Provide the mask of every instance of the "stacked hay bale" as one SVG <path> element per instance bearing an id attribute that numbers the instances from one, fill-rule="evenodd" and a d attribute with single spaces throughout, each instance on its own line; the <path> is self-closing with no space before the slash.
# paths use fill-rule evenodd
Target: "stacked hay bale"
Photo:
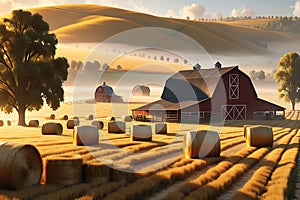
<path id="1" fill-rule="evenodd" d="M 154 134 L 167 134 L 167 124 L 163 123 L 155 123 L 153 124 L 152 125 L 152 129 Z"/>
<path id="2" fill-rule="evenodd" d="M 133 121 L 133 117 L 131 116 L 123 116 L 121 117 L 122 121 L 127 122 L 132 122 Z"/>
<path id="3" fill-rule="evenodd" d="M 75 126 L 79 126 L 80 123 L 79 120 L 75 119 L 71 120 L 68 120 L 66 124 L 68 130 L 69 129 L 74 129 Z"/>
<path id="4" fill-rule="evenodd" d="M 131 182 L 135 180 L 137 178 L 137 174 L 133 172 L 135 171 L 134 170 L 130 165 L 124 164 L 118 164 L 114 163 L 111 169 L 111 181 L 115 181 L 126 180 L 127 182 Z"/>
<path id="5" fill-rule="evenodd" d="M 260 126 L 246 126 L 244 129 L 244 133 L 247 145 L 247 146 L 252 147 L 272 147 L 273 145 L 273 134 L 272 127 L 268 126 L 264 126 L 258 125 Z"/>
<path id="6" fill-rule="evenodd" d="M 42 183 L 49 184 L 51 184 L 63 186 L 67 186 L 82 183 L 82 163 L 83 165 L 82 157 L 79 155 L 75 155 L 71 156 L 50 156 L 45 158 L 44 161 L 44 172 L 42 180 Z"/>
<path id="7" fill-rule="evenodd" d="M 85 120 L 93 120 L 94 118 L 94 117 L 91 113 L 90 115 L 86 115 L 85 118 Z"/>
<path id="8" fill-rule="evenodd" d="M 63 126 L 59 123 L 46 123 L 45 125 L 44 123 L 41 130 L 43 135 L 62 135 L 63 130 Z"/>
<path id="9" fill-rule="evenodd" d="M 73 144 L 78 146 L 91 145 L 97 145 L 99 142 L 99 132 L 97 127 L 93 126 L 76 126 L 74 127 L 73 136 Z"/>
<path id="10" fill-rule="evenodd" d="M 117 121 L 110 121 L 112 122 L 108 122 L 108 133 L 125 133 L 126 131 L 126 126 L 125 122 Z"/>
<path id="11" fill-rule="evenodd" d="M 60 115 L 59 118 L 59 120 L 68 120 L 68 115 Z"/>
<path id="12" fill-rule="evenodd" d="M 132 125 L 130 131 L 130 136 L 132 141 L 152 141 L 152 130 L 150 125 Z"/>
<path id="13" fill-rule="evenodd" d="M 47 114 L 44 116 L 46 120 L 54 120 L 55 118 L 55 114 Z"/>
<path id="14" fill-rule="evenodd" d="M 36 148 L 32 145 L 12 143 L 6 142 L 8 143 L 1 143 L 0 146 L 0 188 L 12 190 L 19 190 L 39 183 L 41 178 L 42 170 L 42 160 L 40 154 Z"/>
<path id="15" fill-rule="evenodd" d="M 104 127 L 104 122 L 102 121 L 93 121 L 92 120 L 91 125 L 96 127 L 100 130 L 102 130 Z"/>
<path id="16" fill-rule="evenodd" d="M 39 121 L 37 120 L 30 120 L 29 123 L 29 127 L 39 127 Z"/>
<path id="17" fill-rule="evenodd" d="M 196 131 L 188 132 L 185 134 L 183 143 L 185 156 L 187 158 L 195 158 L 214 157 L 219 157 L 220 155 L 220 138 L 218 133 L 213 131 L 203 130 L 199 130 L 201 131 Z"/>
<path id="18" fill-rule="evenodd" d="M 98 161 L 91 161 L 84 164 L 83 165 L 83 178 L 86 183 L 98 181 L 96 182 L 108 182 L 110 178 L 111 168 L 113 161 L 111 160 L 102 160 Z"/>

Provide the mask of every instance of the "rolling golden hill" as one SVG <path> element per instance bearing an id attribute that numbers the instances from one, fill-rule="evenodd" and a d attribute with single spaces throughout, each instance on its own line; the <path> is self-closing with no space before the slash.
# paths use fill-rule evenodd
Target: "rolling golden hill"
<path id="1" fill-rule="evenodd" d="M 144 27 L 161 27 L 180 32 L 192 38 L 204 47 L 208 53 L 227 55 L 241 54 L 246 55 L 260 55 L 270 53 L 269 45 L 281 43 L 282 44 L 293 43 L 293 41 L 300 41 L 300 34 L 287 33 L 266 31 L 250 28 L 236 26 L 228 23 L 206 22 L 159 17 L 116 8 L 102 6 L 98 5 L 80 4 L 74 4 L 70 5 L 65 5 L 35 8 L 31 9 L 32 12 L 40 13 L 49 24 L 52 32 L 56 33 L 60 43 L 98 43 L 114 35 L 127 30 Z"/>

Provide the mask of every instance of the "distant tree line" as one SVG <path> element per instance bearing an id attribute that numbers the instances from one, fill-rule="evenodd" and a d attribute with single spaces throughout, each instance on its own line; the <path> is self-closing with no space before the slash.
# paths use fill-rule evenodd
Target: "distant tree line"
<path id="1" fill-rule="evenodd" d="M 102 65 L 97 61 L 96 60 L 92 62 L 89 61 L 85 63 L 81 62 L 83 61 L 78 61 L 72 60 L 70 64 L 70 70 L 75 71 L 106 71 L 110 69 L 111 69 L 109 65 L 106 63 L 105 63 Z M 116 70 L 120 71 L 124 68 L 120 65 L 117 65 L 116 68 Z"/>

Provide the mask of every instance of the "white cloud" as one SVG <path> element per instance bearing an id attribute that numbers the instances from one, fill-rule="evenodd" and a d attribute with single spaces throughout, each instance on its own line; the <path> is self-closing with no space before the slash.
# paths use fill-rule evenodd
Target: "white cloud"
<path id="1" fill-rule="evenodd" d="M 293 14 L 295 16 L 300 16 L 300 1 L 298 0 L 295 4 Z"/>
<path id="2" fill-rule="evenodd" d="M 0 2 L 0 15 L 4 15 L 9 14 L 13 7 L 11 2 L 9 1 L 3 1 L 5 2 Z"/>
<path id="3" fill-rule="evenodd" d="M 231 16 L 236 17 L 245 16 L 249 16 L 254 17 L 256 15 L 254 10 L 252 9 L 246 8 L 244 5 L 242 9 L 243 10 L 239 10 L 235 8 L 234 8 L 231 13 Z"/>
<path id="4" fill-rule="evenodd" d="M 192 5 L 187 5 L 183 7 L 183 9 L 179 12 L 182 18 L 186 18 L 189 17 L 191 19 L 197 19 L 202 18 L 205 12 L 205 7 L 201 6 L 203 5 L 197 4 L 190 4 Z"/>
<path id="5" fill-rule="evenodd" d="M 174 10 L 170 9 L 169 9 L 165 15 L 165 17 L 176 17 L 176 14 Z"/>
<path id="6" fill-rule="evenodd" d="M 219 12 L 215 12 L 211 17 L 214 19 L 218 19 L 223 17 L 223 15 Z"/>

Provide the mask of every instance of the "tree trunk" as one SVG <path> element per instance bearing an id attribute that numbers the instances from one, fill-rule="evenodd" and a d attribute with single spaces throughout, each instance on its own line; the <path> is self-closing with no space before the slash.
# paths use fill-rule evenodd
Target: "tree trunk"
<path id="1" fill-rule="evenodd" d="M 24 108 L 19 108 L 18 113 L 18 117 L 19 117 L 18 121 L 18 125 L 21 126 L 26 126 L 25 117 L 25 113 L 26 109 Z"/>
<path id="2" fill-rule="evenodd" d="M 292 110 L 295 111 L 295 101 L 291 101 L 292 105 Z"/>

